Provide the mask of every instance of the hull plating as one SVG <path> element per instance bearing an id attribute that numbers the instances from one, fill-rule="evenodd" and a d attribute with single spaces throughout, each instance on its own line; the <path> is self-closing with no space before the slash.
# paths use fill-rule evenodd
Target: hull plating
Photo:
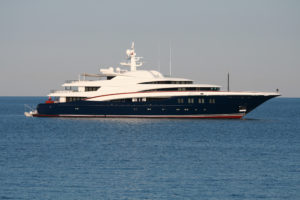
<path id="1" fill-rule="evenodd" d="M 37 113 L 32 116 L 39 117 L 73 117 L 102 118 L 106 117 L 117 118 L 121 117 L 125 118 L 228 118 L 239 119 L 267 100 L 276 96 L 191 96 L 187 97 L 173 97 L 166 99 L 154 101 L 154 100 L 143 102 L 115 102 L 106 101 L 102 102 L 92 101 L 77 101 L 65 103 L 43 104 L 39 104 L 37 108 Z M 183 101 L 178 101 L 179 99 L 183 99 Z"/>

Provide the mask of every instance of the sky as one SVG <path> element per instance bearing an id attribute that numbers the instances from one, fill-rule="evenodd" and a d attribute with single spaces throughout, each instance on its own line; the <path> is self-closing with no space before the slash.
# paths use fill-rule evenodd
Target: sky
<path id="1" fill-rule="evenodd" d="M 233 91 L 274 91 L 278 88 L 283 97 L 300 97 L 300 1 L 296 0 L 180 0 L 106 0 L 53 0 L 49 1 L 31 0 L 0 0 L 0 96 L 46 96 L 51 89 L 61 89 L 61 85 L 66 80 L 76 80 L 81 72 L 98 73 L 100 68 L 115 67 L 120 67 L 119 63 L 124 62 L 126 49 L 130 48 L 132 40 L 134 41 L 137 55 L 143 57 L 145 64 L 139 69 L 152 70 L 160 70 L 164 74 L 169 74 L 170 46 L 172 50 L 172 76 L 193 79 L 196 83 L 213 84 L 221 85 L 226 91 L 227 73 L 230 73 L 230 86 Z"/>

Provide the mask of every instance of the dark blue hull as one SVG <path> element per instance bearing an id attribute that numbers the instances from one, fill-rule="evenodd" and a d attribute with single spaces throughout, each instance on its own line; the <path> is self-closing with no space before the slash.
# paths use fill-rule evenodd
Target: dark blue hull
<path id="1" fill-rule="evenodd" d="M 42 117 L 163 117 L 170 118 L 174 117 L 181 118 L 241 118 L 258 106 L 269 99 L 274 97 L 277 95 L 269 96 L 246 96 L 248 95 L 239 96 L 233 95 L 235 96 L 199 96 L 177 97 L 173 97 L 165 99 L 156 100 L 152 100 L 144 102 L 120 101 L 78 101 L 63 103 L 51 103 L 39 104 L 37 107 L 37 113 L 33 116 Z"/>

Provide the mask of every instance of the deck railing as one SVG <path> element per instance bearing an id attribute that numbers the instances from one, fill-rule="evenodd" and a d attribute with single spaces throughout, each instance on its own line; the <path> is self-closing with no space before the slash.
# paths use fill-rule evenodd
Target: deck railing
<path id="1" fill-rule="evenodd" d="M 66 80 L 65 83 L 69 83 L 78 82 L 80 80 Z"/>
<path id="2" fill-rule="evenodd" d="M 89 81 L 96 81 L 94 80 L 66 80 L 65 83 L 72 83 L 76 82 Z"/>
<path id="3" fill-rule="evenodd" d="M 50 93 L 68 93 L 79 92 L 77 90 L 50 90 Z"/>

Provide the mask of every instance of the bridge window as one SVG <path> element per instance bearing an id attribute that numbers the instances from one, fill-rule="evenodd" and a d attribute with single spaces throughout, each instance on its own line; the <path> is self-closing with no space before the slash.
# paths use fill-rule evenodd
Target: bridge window
<path id="1" fill-rule="evenodd" d="M 85 87 L 85 91 L 96 91 L 101 87 Z"/>
<path id="2" fill-rule="evenodd" d="M 70 91 L 78 91 L 78 87 L 76 86 L 65 86 L 65 90 Z"/>
<path id="3" fill-rule="evenodd" d="M 107 76 L 107 80 L 110 80 L 114 78 L 116 76 Z"/>

